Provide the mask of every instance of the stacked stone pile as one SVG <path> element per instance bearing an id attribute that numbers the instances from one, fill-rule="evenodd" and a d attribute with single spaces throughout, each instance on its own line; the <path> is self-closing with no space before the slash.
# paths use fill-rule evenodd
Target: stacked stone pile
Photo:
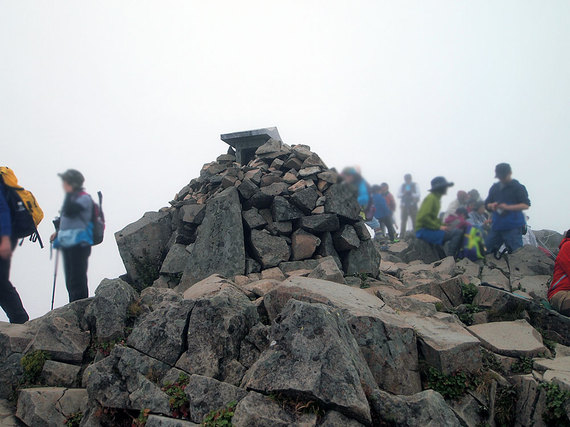
<path id="1" fill-rule="evenodd" d="M 204 165 L 199 178 L 194 179 L 180 191 L 171 203 L 172 207 L 148 214 L 136 223 L 130 225 L 116 235 L 118 246 L 127 270 L 127 281 L 149 286 L 156 278 L 163 286 L 174 287 L 184 290 L 212 274 L 218 273 L 230 278 L 245 276 L 252 278 L 278 278 L 295 275 L 310 275 L 323 260 L 329 261 L 316 273 L 317 277 L 343 281 L 342 276 L 360 274 L 377 275 L 380 258 L 378 250 L 359 215 L 360 211 L 354 191 L 350 186 L 342 183 L 336 171 L 327 167 L 320 157 L 304 145 L 289 146 L 275 139 L 271 139 L 255 151 L 255 158 L 246 165 L 236 164 L 236 157 L 232 153 L 218 157 L 217 161 Z"/>

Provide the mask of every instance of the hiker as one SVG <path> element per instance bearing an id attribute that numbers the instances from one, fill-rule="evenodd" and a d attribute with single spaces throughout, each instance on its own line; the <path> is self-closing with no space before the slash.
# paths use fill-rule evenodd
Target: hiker
<path id="1" fill-rule="evenodd" d="M 392 214 L 393 215 L 396 210 L 396 203 L 395 199 L 393 195 L 389 190 L 389 185 L 386 183 L 382 183 L 380 186 L 380 194 L 384 197 L 389 208 Z"/>
<path id="2" fill-rule="evenodd" d="M 512 253 L 524 246 L 522 236 L 526 223 L 523 211 L 529 208 L 531 204 L 526 188 L 516 180 L 512 178 L 512 170 L 510 165 L 506 163 L 501 163 L 496 166 L 495 171 L 496 177 L 500 181 L 492 186 L 485 202 L 487 208 L 492 214 L 492 224 L 491 229 L 487 237 L 486 244 L 489 253 L 497 253 L 503 244 L 506 246 L 508 252 Z"/>
<path id="3" fill-rule="evenodd" d="M 387 230 L 390 241 L 394 243 L 398 241 L 395 236 L 395 231 L 392 218 L 392 212 L 389 207 L 382 193 L 382 187 L 376 185 L 372 187 L 372 197 L 375 208 L 374 216 L 378 220 L 380 227 L 385 226 Z"/>
<path id="4" fill-rule="evenodd" d="M 69 298 L 69 302 L 87 298 L 89 293 L 87 273 L 88 267 L 88 261 L 93 243 L 93 200 L 83 189 L 84 177 L 78 170 L 70 169 L 58 176 L 62 179 L 65 198 L 60 217 L 55 222 L 57 231 L 51 237 L 54 247 L 61 250 L 63 256 L 64 270 Z"/>
<path id="5" fill-rule="evenodd" d="M 457 209 L 462 208 L 467 208 L 469 199 L 468 193 L 460 189 L 457 194 L 457 198 L 451 202 L 446 211 L 444 217 L 444 222 L 449 217 L 456 214 Z"/>
<path id="6" fill-rule="evenodd" d="M 479 228 L 481 230 L 487 232 L 490 228 L 491 220 L 488 215 L 483 201 L 479 201 L 474 203 L 471 211 L 468 216 L 468 222 L 472 225 Z"/>
<path id="7" fill-rule="evenodd" d="M 354 187 L 358 191 L 357 199 L 361 209 L 361 212 L 360 216 L 367 221 L 374 221 L 374 206 L 371 195 L 370 188 L 368 184 L 361 175 L 357 167 L 346 167 L 341 174 L 346 183 Z"/>
<path id="8" fill-rule="evenodd" d="M 473 189 L 468 192 L 467 210 L 470 212 L 474 210 L 476 204 L 483 201 L 478 190 L 474 189 Z"/>
<path id="9" fill-rule="evenodd" d="M 416 229 L 416 217 L 418 210 L 418 204 L 420 200 L 420 194 L 418 184 L 412 181 L 412 175 L 407 173 L 404 177 L 404 182 L 401 187 L 398 196 L 401 200 L 400 206 L 401 212 L 401 231 L 400 236 L 403 238 L 406 234 L 408 218 L 410 218 L 412 223 L 412 229 Z"/>
<path id="10" fill-rule="evenodd" d="M 29 316 L 24 308 L 20 297 L 17 291 L 9 280 L 10 273 L 11 259 L 16 245 L 17 239 L 14 234 L 11 208 L 8 199 L 7 188 L 4 179 L 0 179 L 0 264 L 0 305 L 6 314 L 10 322 L 16 324 L 23 324 L 29 320 Z"/>
<path id="11" fill-rule="evenodd" d="M 429 243 L 442 247 L 447 244 L 447 250 L 444 250 L 447 256 L 456 256 L 463 236 L 462 230 L 458 229 L 452 230 L 449 226 L 444 226 L 439 218 L 439 214 L 441 207 L 441 199 L 454 184 L 448 181 L 442 176 L 432 179 L 431 184 L 430 193 L 423 201 L 417 215 L 416 226 L 416 237 Z"/>
<path id="12" fill-rule="evenodd" d="M 554 272 L 551 286 L 548 291 L 547 297 L 552 307 L 563 315 L 570 317 L 570 234 L 570 230 L 568 230 L 559 247 L 559 252 L 555 262 Z"/>
<path id="13" fill-rule="evenodd" d="M 459 230 L 464 230 L 470 224 L 467 222 L 468 212 L 466 208 L 458 208 L 454 214 L 447 217 L 444 223 L 450 230 L 461 229 Z"/>

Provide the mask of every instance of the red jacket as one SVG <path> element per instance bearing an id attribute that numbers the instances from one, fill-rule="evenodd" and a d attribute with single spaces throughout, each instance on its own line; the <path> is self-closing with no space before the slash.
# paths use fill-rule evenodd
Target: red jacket
<path id="1" fill-rule="evenodd" d="M 555 263 L 553 278 L 552 283 L 548 291 L 548 301 L 559 291 L 570 291 L 570 238 L 565 238 L 561 243 L 559 249 L 560 249 L 557 257 Z"/>

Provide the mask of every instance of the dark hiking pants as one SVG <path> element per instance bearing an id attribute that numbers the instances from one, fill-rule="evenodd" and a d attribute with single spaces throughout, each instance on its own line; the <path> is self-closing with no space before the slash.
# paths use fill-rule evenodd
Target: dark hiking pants
<path id="1" fill-rule="evenodd" d="M 29 320 L 29 316 L 23 306 L 22 302 L 18 293 L 9 280 L 11 261 L 0 258 L 0 305 L 5 312 L 11 323 L 24 323 Z"/>
<path id="2" fill-rule="evenodd" d="M 88 264 L 88 259 L 91 253 L 91 246 L 76 246 L 74 247 L 62 249 L 64 268 L 67 288 L 69 296 L 69 302 L 77 301 L 78 300 L 88 298 L 88 280 L 87 276 Z"/>
<path id="3" fill-rule="evenodd" d="M 392 242 L 395 238 L 395 230 L 392 216 L 385 216 L 387 217 L 380 218 L 379 221 L 381 225 L 385 226 L 388 232 L 389 237 Z"/>

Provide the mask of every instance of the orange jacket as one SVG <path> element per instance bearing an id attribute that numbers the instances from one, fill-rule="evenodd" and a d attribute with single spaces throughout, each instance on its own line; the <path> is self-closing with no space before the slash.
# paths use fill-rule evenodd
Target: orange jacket
<path id="1" fill-rule="evenodd" d="M 570 238 L 564 238 L 559 247 L 559 252 L 555 262 L 553 278 L 552 283 L 548 291 L 548 301 L 559 291 L 570 291 L 570 243 Z"/>

